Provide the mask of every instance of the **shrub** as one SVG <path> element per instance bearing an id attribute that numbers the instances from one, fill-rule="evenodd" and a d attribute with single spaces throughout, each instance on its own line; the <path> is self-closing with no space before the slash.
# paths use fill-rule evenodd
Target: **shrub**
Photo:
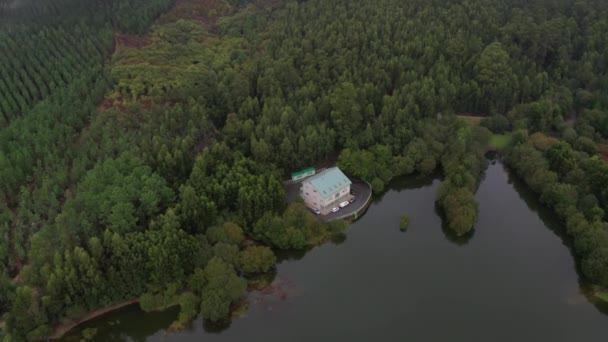
<path id="1" fill-rule="evenodd" d="M 371 183 L 373 192 L 378 193 L 380 193 L 384 191 L 385 184 L 384 183 L 380 178 L 377 177 L 373 179 L 373 180 Z"/>
<path id="2" fill-rule="evenodd" d="M 408 228 L 410 223 L 410 219 L 408 215 L 407 214 L 403 214 L 401 217 L 400 222 L 400 230 L 405 232 Z"/>

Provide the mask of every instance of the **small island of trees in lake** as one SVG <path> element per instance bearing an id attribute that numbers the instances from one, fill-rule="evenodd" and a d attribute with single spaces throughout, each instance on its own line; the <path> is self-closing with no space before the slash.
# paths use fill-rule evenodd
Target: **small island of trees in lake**
<path id="1" fill-rule="evenodd" d="M 435 197 L 447 227 L 456 236 L 471 234 L 477 220 L 479 204 L 474 196 L 484 170 L 486 151 L 498 149 L 507 163 L 561 220 L 573 244 L 583 278 L 595 285 L 599 296 L 608 286 L 608 10 L 604 0 L 377 0 L 300 1 L 264 0 L 86 0 L 0 0 L 0 299 L 0 337 L 7 341 L 39 340 L 60 335 L 65 328 L 100 309 L 137 300 L 145 311 L 180 305 L 180 315 L 173 327 L 178 330 L 199 314 L 209 321 L 226 321 L 246 291 L 264 285 L 259 276 L 273 269 L 278 250 L 305 250 L 331 239 L 347 228 L 344 222 L 323 223 L 301 203 L 286 204 L 283 180 L 297 169 L 334 161 L 347 175 L 369 182 L 378 194 L 396 177 L 413 174 L 428 175 L 440 170 L 444 179 Z"/>

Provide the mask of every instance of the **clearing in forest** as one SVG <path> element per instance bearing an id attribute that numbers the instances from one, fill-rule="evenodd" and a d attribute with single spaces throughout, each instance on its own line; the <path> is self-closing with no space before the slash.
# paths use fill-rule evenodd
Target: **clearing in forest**
<path id="1" fill-rule="evenodd" d="M 500 150 L 508 146 L 512 141 L 512 135 L 510 134 L 493 134 L 490 139 L 489 144 L 490 148 L 494 149 L 495 150 Z"/>

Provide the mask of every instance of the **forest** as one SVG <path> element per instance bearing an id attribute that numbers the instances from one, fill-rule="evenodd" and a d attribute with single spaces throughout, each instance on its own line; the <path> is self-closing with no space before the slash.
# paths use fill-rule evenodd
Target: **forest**
<path id="1" fill-rule="evenodd" d="M 599 288 L 608 289 L 608 9 L 603 0 L 286 0 L 0 0 L 0 323 L 0 341 L 40 340 L 54 335 L 57 328 L 98 309 L 136 298 L 144 310 L 180 305 L 180 316 L 173 326 L 177 330 L 198 315 L 212 322 L 225 321 L 248 289 L 254 288 L 262 276 L 273 270 L 278 250 L 305 250 L 342 233 L 345 223 L 322 223 L 300 203 L 286 204 L 283 181 L 294 170 L 335 160 L 348 175 L 370 182 L 378 194 L 396 177 L 411 174 L 429 175 L 440 170 L 443 181 L 436 198 L 446 225 L 456 236 L 469 235 L 477 219 L 476 189 L 484 169 L 484 155 L 493 134 L 509 134 L 513 140 L 502 152 L 508 164 L 562 220 L 572 240 L 583 277 Z M 481 117 L 479 126 L 463 120 L 463 116 Z"/>

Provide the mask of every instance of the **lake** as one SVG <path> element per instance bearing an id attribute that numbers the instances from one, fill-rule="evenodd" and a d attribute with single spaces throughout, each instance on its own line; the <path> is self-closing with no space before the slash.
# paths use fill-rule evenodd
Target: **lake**
<path id="1" fill-rule="evenodd" d="M 486 170 L 476 196 L 479 202 L 479 219 L 473 234 L 467 238 L 455 239 L 444 229 L 435 205 L 436 192 L 441 180 L 409 178 L 395 182 L 389 190 L 372 204 L 365 216 L 348 228 L 345 239 L 316 248 L 302 256 L 284 260 L 278 265 L 272 291 L 254 292 L 249 295 L 250 307 L 243 317 L 235 320 L 223 330 L 207 326 L 199 319 L 194 321 L 190 329 L 175 333 L 164 332 L 177 315 L 178 308 L 159 313 L 144 314 L 134 305 L 85 324 L 81 328 L 99 328 L 95 341 L 353 341 L 586 341 L 606 341 L 608 334 L 608 307 L 586 298 L 567 239 L 562 236 L 563 228 L 548 210 L 540 206 L 535 195 L 507 171 L 500 161 L 492 161 Z M 412 221 L 406 233 L 399 231 L 399 219 L 406 212 Z M 76 341 L 81 331 L 74 331 L 65 341 Z"/>

